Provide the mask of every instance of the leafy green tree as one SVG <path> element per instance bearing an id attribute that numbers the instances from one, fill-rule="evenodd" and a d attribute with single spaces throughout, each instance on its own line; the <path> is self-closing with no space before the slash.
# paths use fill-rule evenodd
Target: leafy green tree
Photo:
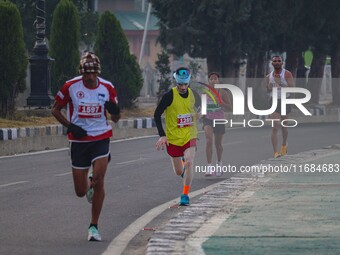
<path id="1" fill-rule="evenodd" d="M 280 17 L 277 18 L 280 20 L 281 27 L 283 32 L 282 45 L 281 51 L 286 51 L 287 56 L 286 63 L 285 67 L 292 72 L 293 76 L 297 76 L 299 64 L 301 69 L 301 62 L 303 62 L 302 68 L 304 65 L 304 60 L 302 57 L 304 51 L 308 50 L 309 44 L 306 36 L 305 35 L 307 31 L 305 26 L 301 26 L 301 24 L 305 24 L 308 14 L 304 7 L 310 3 L 305 0 L 298 1 L 292 0 L 288 0 L 284 2 L 280 1 L 280 6 L 278 6 L 280 13 Z"/>
<path id="2" fill-rule="evenodd" d="M 125 67 L 126 69 L 126 73 L 123 77 L 123 83 L 120 83 L 124 85 L 125 86 L 120 88 L 125 92 L 123 92 L 121 97 L 120 102 L 122 102 L 122 107 L 131 108 L 139 95 L 140 95 L 140 91 L 143 86 L 143 79 L 142 72 L 137 62 L 137 59 L 135 55 L 130 54 L 127 62 Z"/>
<path id="3" fill-rule="evenodd" d="M 15 106 L 15 99 L 19 92 L 23 92 L 26 86 L 25 82 L 26 72 L 28 61 L 25 50 L 25 46 L 22 27 L 21 18 L 18 8 L 12 3 L 8 1 L 4 1 L 0 0 L 0 67 L 0 117 L 10 118 L 14 116 Z"/>
<path id="4" fill-rule="evenodd" d="M 328 6 L 328 12 L 327 27 L 329 36 L 328 37 L 330 41 L 330 50 L 331 64 L 332 86 L 332 103 L 336 105 L 340 105 L 340 17 L 338 11 L 340 7 L 339 1 L 335 0 L 330 0 L 326 3 Z"/>
<path id="5" fill-rule="evenodd" d="M 239 60 L 242 55 L 242 40 L 239 28 L 243 26 L 249 17 L 250 5 L 251 1 L 247 0 L 234 1 L 232 0 L 218 0 L 212 1 L 208 0 L 194 1 L 196 2 L 175 0 L 171 1 L 153 0 L 154 14 L 159 18 L 160 32 L 159 40 L 163 47 L 170 45 L 173 47 L 168 51 L 179 56 L 185 53 L 194 58 L 198 57 L 207 59 L 208 71 L 219 71 L 225 77 L 235 77 L 235 73 L 239 70 Z"/>
<path id="6" fill-rule="evenodd" d="M 30 52 L 33 48 L 35 43 L 35 36 L 36 30 L 34 24 L 36 17 L 36 6 L 37 0 L 11 0 L 19 9 L 22 19 L 24 30 L 24 37 L 27 48 Z M 50 38 L 49 37 L 52 20 L 52 14 L 60 0 L 45 0 L 45 7 L 46 15 L 45 13 L 46 23 L 46 37 Z M 86 13 L 86 6 L 88 0 L 72 0 L 76 6 L 79 12 L 82 11 Z M 84 17 L 85 20 L 88 17 Z"/>
<path id="7" fill-rule="evenodd" d="M 67 80 L 71 78 L 78 73 L 79 60 L 80 24 L 79 15 L 76 7 L 71 0 L 61 0 L 54 11 L 51 29 L 50 50 L 50 56 L 55 60 L 52 66 L 51 79 L 52 77 L 52 93 L 55 94 Z"/>
<path id="8" fill-rule="evenodd" d="M 327 19 L 328 19 L 329 7 L 327 2 L 313 1 L 308 1 L 308 5 L 305 7 L 305 11 L 308 13 L 306 26 L 307 30 L 306 36 L 309 42 L 311 51 L 313 52 L 313 57 L 311 66 L 308 78 L 307 88 L 311 93 L 311 98 L 310 103 L 317 104 L 319 103 L 319 100 L 321 88 L 321 81 L 324 74 L 324 69 L 326 61 L 326 57 L 330 50 L 330 42 L 328 38 L 329 32 L 327 28 L 328 24 Z"/>
<path id="9" fill-rule="evenodd" d="M 18 8 L 20 12 L 22 19 L 22 21 L 24 36 L 25 43 L 28 49 L 32 50 L 34 45 L 35 39 L 35 33 L 34 22 L 36 18 L 36 11 L 35 4 L 36 0 L 12 0 L 12 1 Z"/>
<path id="10" fill-rule="evenodd" d="M 96 39 L 94 49 L 101 61 L 102 72 L 101 76 L 106 79 L 112 82 L 116 87 L 120 105 L 124 108 L 124 107 L 128 108 L 132 106 L 134 101 L 138 96 L 143 85 L 143 80 L 141 71 L 136 61 L 136 57 L 130 54 L 128 42 L 124 34 L 119 22 L 114 15 L 108 11 L 106 11 L 100 16 L 98 24 L 98 30 Z"/>
<path id="11" fill-rule="evenodd" d="M 157 82 L 159 82 L 159 89 L 157 93 L 158 101 L 159 101 L 162 96 L 168 91 L 170 86 L 171 86 L 171 72 L 170 65 L 169 56 L 166 51 L 163 50 L 162 52 L 157 54 L 158 59 L 155 63 L 156 67 L 155 67 L 158 72 L 159 72 L 160 76 Z"/>
<path id="12" fill-rule="evenodd" d="M 97 32 L 97 25 L 99 17 L 99 14 L 96 12 L 89 11 L 85 12 L 80 12 L 80 26 L 81 32 L 80 30 L 81 36 L 81 41 L 83 41 L 87 48 L 87 50 L 91 50 L 94 45 L 95 40 Z"/>
<path id="13" fill-rule="evenodd" d="M 192 79 L 196 79 L 197 75 L 199 72 L 201 68 L 201 65 L 195 61 L 194 60 L 190 60 L 189 63 L 188 67 L 191 71 L 191 73 Z"/>

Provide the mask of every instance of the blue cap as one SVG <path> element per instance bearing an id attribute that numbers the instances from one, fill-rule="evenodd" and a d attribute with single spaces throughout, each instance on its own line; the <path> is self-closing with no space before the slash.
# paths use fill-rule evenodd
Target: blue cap
<path id="1" fill-rule="evenodd" d="M 188 84 L 190 82 L 191 74 L 190 70 L 184 67 L 181 67 L 177 69 L 173 74 L 174 79 L 175 79 L 177 84 Z"/>

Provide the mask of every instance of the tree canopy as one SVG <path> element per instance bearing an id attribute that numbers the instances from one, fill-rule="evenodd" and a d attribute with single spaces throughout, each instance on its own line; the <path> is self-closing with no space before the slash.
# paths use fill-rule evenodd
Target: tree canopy
<path id="1" fill-rule="evenodd" d="M 163 50 L 162 52 L 157 54 L 158 59 L 155 63 L 156 65 L 156 70 L 158 71 L 160 76 L 158 80 L 159 84 L 159 89 L 157 93 L 158 99 L 158 100 L 168 91 L 171 84 L 172 79 L 171 74 L 170 63 L 169 56 L 166 51 Z"/>
<path id="2" fill-rule="evenodd" d="M 123 107 L 130 107 L 133 105 L 133 101 L 139 96 L 140 90 L 143 84 L 142 74 L 135 56 L 130 54 L 128 42 L 122 29 L 119 22 L 114 15 L 108 11 L 105 11 L 100 17 L 98 24 L 98 29 L 94 49 L 101 61 L 102 73 L 103 78 L 107 79 L 113 83 L 116 87 L 120 105 Z"/>
<path id="3" fill-rule="evenodd" d="M 0 0 L 0 64 L 1 68 L 0 73 L 0 113 L 1 117 L 12 118 L 15 108 L 15 99 L 19 92 L 23 92 L 26 86 L 25 82 L 28 60 L 26 55 L 21 18 L 18 8 L 12 3 L 8 1 L 4 1 Z"/>
<path id="4" fill-rule="evenodd" d="M 275 1 L 267 0 L 219 0 L 211 1 L 207 0 L 189 1 L 171 0 L 173 1 L 151 0 L 154 8 L 153 13 L 159 18 L 160 33 L 159 40 L 163 47 L 168 48 L 170 52 L 180 56 L 186 53 L 192 57 L 207 58 L 208 71 L 218 71 L 225 77 L 235 77 L 239 72 L 238 68 L 242 59 L 247 59 L 247 77 L 255 78 L 264 76 L 267 71 L 267 63 L 273 53 L 279 54 L 286 53 L 286 66 L 296 75 L 303 76 L 304 66 L 303 52 L 309 49 L 313 52 L 313 60 L 309 76 L 315 78 L 322 78 L 326 56 L 333 54 L 335 60 L 340 54 L 339 26 L 340 18 L 338 12 L 340 1 L 332 0 L 324 2 L 316 0 L 279 0 Z M 312 80 L 306 85 L 312 94 L 312 102 L 318 103 L 320 83 L 314 84 Z M 332 73 L 340 75 L 340 63 L 333 62 Z"/>
<path id="5" fill-rule="evenodd" d="M 35 34 L 36 30 L 34 26 L 34 23 L 36 19 L 37 13 L 36 6 L 37 0 L 11 0 L 18 8 L 21 14 L 22 19 L 22 23 L 24 30 L 24 37 L 27 48 L 30 52 L 32 50 L 35 42 Z M 50 39 L 50 30 L 52 22 L 53 13 L 56 7 L 60 0 L 45 0 L 45 8 L 46 14 L 45 12 L 46 24 L 46 37 Z M 72 0 L 79 12 L 84 11 L 85 13 L 88 0 Z"/>
<path id="6" fill-rule="evenodd" d="M 53 14 L 53 19 L 51 28 L 50 51 L 50 56 L 54 59 L 54 63 L 52 65 L 52 93 L 55 94 L 67 80 L 73 77 L 78 73 L 79 60 L 80 26 L 80 21 L 78 12 L 72 1 L 68 0 L 60 0 Z"/>

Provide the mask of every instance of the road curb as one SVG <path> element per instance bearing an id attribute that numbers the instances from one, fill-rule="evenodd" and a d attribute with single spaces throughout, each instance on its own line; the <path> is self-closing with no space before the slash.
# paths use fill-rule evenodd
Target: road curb
<path id="1" fill-rule="evenodd" d="M 0 128 L 0 156 L 12 155 L 17 154 L 45 150 L 62 148 L 68 146 L 68 142 L 65 136 L 66 134 L 66 128 L 59 124 L 55 125 L 39 126 L 32 127 L 12 128 Z M 116 123 L 110 122 L 113 128 L 113 135 L 112 140 L 123 139 L 148 135 L 156 135 L 157 131 L 154 118 L 148 117 L 123 119 Z M 304 116 L 298 109 L 293 109 L 292 113 L 288 117 L 295 120 L 299 123 L 323 123 L 340 122 L 340 108 L 328 108 L 323 105 L 315 105 L 307 107 L 309 111 L 314 115 L 310 116 Z M 252 120 L 256 119 L 260 120 L 263 125 L 267 126 L 271 125 L 271 121 L 264 121 L 264 116 L 256 116 L 248 112 L 246 112 L 245 116 L 234 116 L 230 113 L 226 113 L 225 117 L 229 124 L 227 126 L 232 123 L 238 127 L 242 124 L 246 127 L 251 125 L 251 123 L 246 123 L 246 120 Z M 164 117 L 161 122 L 165 122 Z"/>
<path id="2" fill-rule="evenodd" d="M 0 156 L 11 155 L 46 150 L 63 148 L 68 146 L 68 141 L 66 137 L 66 128 L 60 124 L 54 125 L 14 128 L 0 128 Z M 117 123 L 110 122 L 113 129 L 113 135 L 112 140 L 116 140 L 142 136 L 153 135 L 157 134 L 156 126 L 153 118 L 144 117 L 146 118 L 126 119 L 121 120 Z"/>

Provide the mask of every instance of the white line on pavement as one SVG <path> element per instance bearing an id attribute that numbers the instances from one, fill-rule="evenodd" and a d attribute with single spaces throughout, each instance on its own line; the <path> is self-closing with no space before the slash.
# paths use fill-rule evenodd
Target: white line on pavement
<path id="1" fill-rule="evenodd" d="M 230 145 L 243 143 L 240 141 L 235 141 L 233 142 L 228 142 L 222 144 L 224 145 Z"/>
<path id="2" fill-rule="evenodd" d="M 66 172 L 68 173 L 56 174 L 53 176 L 59 177 L 72 174 L 72 172 Z"/>
<path id="3" fill-rule="evenodd" d="M 6 156 L 1 156 L 0 159 L 10 158 L 14 157 L 18 157 L 34 155 L 42 154 L 47 153 L 62 151 L 70 149 L 67 147 L 68 148 L 64 148 L 49 150 L 41 151 L 25 153 L 21 154 L 18 154 Z"/>
<path id="4" fill-rule="evenodd" d="M 19 184 L 27 183 L 29 181 L 17 181 L 19 182 L 14 182 L 0 185 L 0 188 L 6 187 Z"/>
<path id="5" fill-rule="evenodd" d="M 143 160 L 143 158 L 139 158 L 139 159 L 132 160 L 121 162 L 115 163 L 118 165 L 128 164 L 131 163 Z"/>

